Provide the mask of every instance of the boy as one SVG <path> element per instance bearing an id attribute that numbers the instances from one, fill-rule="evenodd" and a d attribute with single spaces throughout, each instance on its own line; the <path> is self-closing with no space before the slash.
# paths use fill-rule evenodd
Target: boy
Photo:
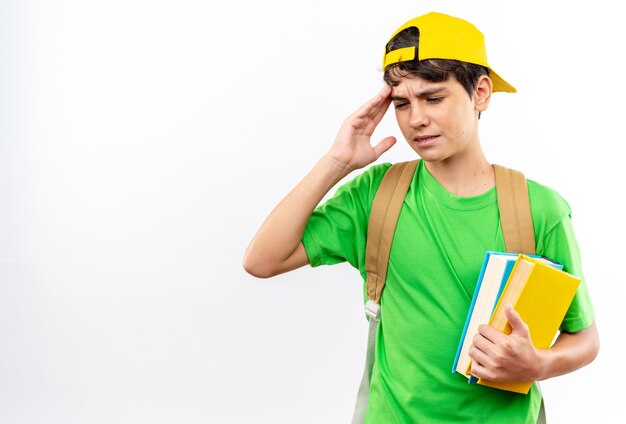
<path id="1" fill-rule="evenodd" d="M 505 251 L 497 206 L 494 171 L 482 152 L 478 135 L 478 118 L 488 107 L 493 91 L 515 92 L 514 88 L 488 66 L 482 35 L 470 22 L 438 13 L 430 13 L 408 21 L 395 32 L 386 46 L 383 68 L 386 85 L 380 93 L 344 121 L 333 144 L 308 175 L 274 209 L 251 242 L 244 259 L 245 270 L 258 277 L 269 277 L 309 264 L 316 266 L 347 261 L 365 275 L 365 249 L 368 217 L 376 190 L 390 164 L 373 166 L 337 190 L 336 195 L 320 207 L 316 206 L 334 185 L 351 172 L 371 164 L 396 143 L 395 137 L 386 137 L 372 147 L 370 137 L 392 102 L 402 135 L 421 159 L 405 200 L 394 237 L 382 301 L 375 355 L 365 422 L 373 423 L 470 423 L 537 423 L 542 398 L 535 384 L 527 396 L 468 383 L 466 378 L 450 371 L 485 251 Z M 562 324 L 560 336 L 550 349 L 540 350 L 533 347 L 526 325 L 512 308 L 506 309 L 513 331 L 507 336 L 488 326 L 481 326 L 470 351 L 473 376 L 496 381 L 537 381 L 568 373 L 591 362 L 597 354 L 599 343 L 590 299 L 584 281 L 580 286 Z M 571 223 L 569 206 L 555 191 L 532 181 L 527 181 L 537 252 L 564 265 L 565 270 L 582 278 L 578 250 Z"/>

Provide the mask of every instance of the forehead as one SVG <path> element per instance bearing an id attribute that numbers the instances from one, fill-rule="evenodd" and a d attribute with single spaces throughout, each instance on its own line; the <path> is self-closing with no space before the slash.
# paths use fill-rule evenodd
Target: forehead
<path id="1" fill-rule="evenodd" d="M 410 95 L 419 95 L 422 93 L 427 93 L 435 91 L 454 91 L 459 89 L 463 90 L 461 84 L 451 75 L 446 81 L 434 82 L 427 80 L 417 76 L 400 78 L 397 85 L 392 87 L 392 96 L 397 96 L 406 97 Z"/>

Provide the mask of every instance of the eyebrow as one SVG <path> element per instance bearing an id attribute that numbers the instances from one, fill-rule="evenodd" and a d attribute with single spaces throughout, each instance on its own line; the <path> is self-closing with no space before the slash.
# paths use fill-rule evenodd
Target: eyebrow
<path id="1" fill-rule="evenodd" d="M 421 92 L 417 93 L 415 93 L 415 97 L 425 97 L 440 93 L 446 89 L 445 87 L 432 87 L 434 88 L 427 89 Z M 397 95 L 391 95 L 391 99 L 394 100 L 406 100 L 406 97 Z"/>

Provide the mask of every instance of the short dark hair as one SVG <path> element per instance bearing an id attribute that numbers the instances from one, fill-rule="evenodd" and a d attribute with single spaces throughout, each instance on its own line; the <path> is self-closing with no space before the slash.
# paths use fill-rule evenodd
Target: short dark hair
<path id="1" fill-rule="evenodd" d="M 451 73 L 465 89 L 471 98 L 477 86 L 478 79 L 482 75 L 489 75 L 489 69 L 483 66 L 457 60 L 439 59 L 428 59 L 426 60 L 414 60 L 395 63 L 389 66 L 385 69 L 383 78 L 386 83 L 391 86 L 395 86 L 399 84 L 399 80 L 404 77 L 419 77 L 432 82 L 438 82 L 447 81 Z M 386 46 L 386 53 L 397 49 L 415 46 L 417 50 L 419 43 L 419 29 L 415 27 L 410 27 L 401 31 L 388 42 Z"/>

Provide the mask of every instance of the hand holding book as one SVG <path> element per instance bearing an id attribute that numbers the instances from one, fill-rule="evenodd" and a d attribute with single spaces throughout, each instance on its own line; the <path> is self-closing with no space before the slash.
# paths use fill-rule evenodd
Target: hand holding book
<path id="1" fill-rule="evenodd" d="M 504 309 L 512 330 L 508 336 L 488 325 L 480 325 L 479 332 L 475 337 L 473 345 L 470 349 L 469 354 L 472 360 L 470 368 L 470 374 L 483 379 L 494 381 L 534 381 L 540 376 L 541 358 L 531 339 L 528 326 L 510 304 Z"/>
<path id="2" fill-rule="evenodd" d="M 498 252 L 487 252 L 461 338 L 452 370 L 470 377 L 468 381 L 480 384 L 520 393 L 527 393 L 532 383 L 539 374 L 540 359 L 538 349 L 548 349 L 554 340 L 563 319 L 580 283 L 580 279 L 562 270 L 562 265 L 546 259 L 524 255 L 513 255 L 516 259 L 511 261 L 510 254 Z M 501 259 L 504 255 L 509 255 L 504 261 L 508 265 L 502 266 L 488 279 L 489 271 L 496 258 Z M 469 355 L 470 348 L 477 357 L 473 358 Z M 472 342 L 478 343 L 473 349 Z M 479 364 L 473 364 L 474 358 Z"/>

